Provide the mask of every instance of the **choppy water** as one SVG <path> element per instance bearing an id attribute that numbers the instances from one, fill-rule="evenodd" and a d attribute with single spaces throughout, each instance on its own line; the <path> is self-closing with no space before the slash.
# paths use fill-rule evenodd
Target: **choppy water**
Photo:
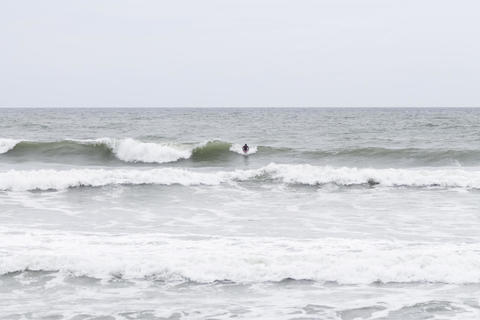
<path id="1" fill-rule="evenodd" d="M 0 319 L 344 319 L 478 319 L 480 315 L 480 109 L 30 109 L 0 109 Z M 240 151 L 245 142 L 251 146 L 248 156 Z"/>

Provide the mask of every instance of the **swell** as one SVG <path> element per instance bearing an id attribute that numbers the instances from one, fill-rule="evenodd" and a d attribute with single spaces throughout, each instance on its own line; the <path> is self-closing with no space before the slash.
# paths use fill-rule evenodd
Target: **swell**
<path id="1" fill-rule="evenodd" d="M 304 154 L 312 158 L 321 159 L 348 160 L 355 161 L 370 161 L 390 163 L 400 163 L 404 165 L 427 166 L 456 165 L 474 166 L 480 164 L 480 150 L 471 149 L 467 150 L 416 148 L 394 148 L 372 147 L 365 147 L 363 148 L 354 148 L 323 151 L 306 151 Z"/>
<path id="2" fill-rule="evenodd" d="M 185 237 L 162 234 L 121 234 L 111 235 L 92 233 L 67 233 L 28 230 L 28 232 L 7 230 L 0 233 L 3 248 L 0 274 L 6 275 L 25 270 L 57 271 L 66 275 L 85 276 L 102 279 L 120 278 L 129 279 L 150 279 L 168 281 L 192 281 L 204 283 L 227 280 L 239 283 L 274 281 L 289 279 L 320 281 L 330 281 L 345 284 L 365 284 L 377 282 L 403 282 L 480 283 L 480 245 L 476 243 L 463 244 L 365 239 L 336 238 L 292 239 L 265 237 L 258 238 L 198 236 L 193 240 Z"/>
<path id="3" fill-rule="evenodd" d="M 109 162 L 117 159 L 114 154 L 111 147 L 104 143 L 100 142 L 94 142 L 84 143 L 68 140 L 61 141 L 49 142 L 25 141 L 19 141 L 13 145 L 0 156 L 16 159 L 32 160 L 36 161 L 49 160 L 63 160 L 67 159 L 74 160 L 88 159 L 101 162 Z"/>
<path id="4" fill-rule="evenodd" d="M 240 155 L 244 155 L 241 149 L 241 145 L 224 141 L 214 140 L 200 143 L 144 142 L 130 138 L 118 139 L 106 138 L 85 140 L 66 140 L 49 142 L 16 140 L 12 139 L 0 139 L 0 158 L 16 161 L 37 161 L 76 164 L 93 163 L 97 164 L 124 163 L 139 163 L 156 164 L 169 163 L 187 160 L 197 162 L 228 162 L 235 159 Z M 263 156 L 272 158 L 283 157 L 287 159 L 300 158 L 316 163 L 340 163 L 348 165 L 355 164 L 365 166 L 379 165 L 390 166 L 475 166 L 480 163 L 480 150 L 427 149 L 417 148 L 390 148 L 372 147 L 331 150 L 298 150 L 291 148 L 287 148 L 252 145 L 248 154 L 254 154 L 258 152 Z"/>
<path id="5" fill-rule="evenodd" d="M 76 187 L 100 187 L 110 185 L 180 185 L 187 186 L 204 185 L 211 186 L 225 184 L 233 184 L 246 181 L 259 184 L 276 184 L 318 186 L 333 184 L 341 186 L 384 187 L 403 187 L 426 188 L 434 187 L 476 189 L 480 189 L 480 169 L 470 170 L 457 168 L 401 169 L 367 169 L 351 167 L 340 167 L 280 164 L 272 163 L 266 166 L 256 169 L 227 171 L 206 171 L 169 167 L 143 170 L 130 168 L 114 169 L 81 169 L 59 170 L 46 169 L 34 170 L 12 170 L 0 172 L 0 190 L 9 191 L 50 190 L 63 190 Z"/>
<path id="6" fill-rule="evenodd" d="M 196 161 L 227 160 L 231 157 L 239 154 L 243 155 L 240 145 L 216 140 L 198 144 L 165 143 L 143 142 L 129 138 L 121 139 L 101 138 L 86 140 L 67 140 L 48 142 L 15 140 L 11 139 L 0 139 L 0 157 L 26 161 L 47 161 L 74 163 L 87 161 L 101 163 L 108 163 L 116 161 L 131 163 L 166 163 L 189 159 Z M 257 146 L 252 146 L 248 154 L 257 153 Z"/>

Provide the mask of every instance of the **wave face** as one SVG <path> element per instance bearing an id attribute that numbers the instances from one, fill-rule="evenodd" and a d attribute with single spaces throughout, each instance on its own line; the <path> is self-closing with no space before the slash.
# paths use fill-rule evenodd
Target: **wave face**
<path id="1" fill-rule="evenodd" d="M 178 168 L 164 168 L 143 170 L 135 169 L 82 169 L 60 170 L 43 169 L 37 170 L 12 170 L 0 172 L 0 190 L 20 191 L 35 190 L 61 190 L 73 187 L 99 187 L 109 185 L 137 185 L 144 184 L 171 185 L 175 184 L 187 186 L 198 185 L 218 185 L 224 183 L 232 183 L 249 180 L 253 182 L 262 183 L 266 182 L 315 186 L 330 184 L 345 186 L 352 186 L 415 187 L 475 188 L 480 188 L 480 171 L 475 171 L 453 168 L 447 169 L 364 169 L 343 167 L 337 168 L 326 166 L 297 165 L 279 164 L 272 163 L 259 169 L 205 172 Z"/>
<path id="2" fill-rule="evenodd" d="M 314 151 L 251 145 L 247 155 L 242 150 L 242 145 L 218 140 L 214 140 L 195 144 L 159 142 L 144 142 L 130 138 L 119 139 L 107 138 L 77 140 L 73 139 L 49 142 L 8 139 L 0 139 L 0 157 L 9 158 L 16 160 L 74 163 L 94 162 L 102 164 L 116 161 L 122 163 L 138 163 L 155 164 L 170 163 L 185 160 L 208 163 L 214 161 L 227 163 L 239 156 L 253 155 L 260 151 L 262 155 L 270 157 L 274 162 L 279 157 L 284 160 L 300 158 L 315 164 L 340 163 L 349 166 L 353 164 L 365 166 L 405 166 L 477 166 L 480 158 L 480 150 L 423 149 L 415 148 L 403 148 L 396 149 L 373 147 L 332 150 L 322 150 Z"/>
<path id="3" fill-rule="evenodd" d="M 305 152 L 310 158 L 323 159 L 328 159 L 347 160 L 369 162 L 377 163 L 398 164 L 418 166 L 435 166 L 454 165 L 458 166 L 465 165 L 478 165 L 480 158 L 480 150 L 429 149 L 417 148 L 394 148 L 372 147 L 365 147 L 361 148 L 355 148 L 325 151 L 309 151 Z"/>
<path id="4" fill-rule="evenodd" d="M 107 161 L 118 160 L 131 163 L 167 163 L 181 160 L 190 159 L 197 161 L 206 161 L 225 158 L 225 159 L 235 153 L 243 154 L 240 145 L 219 141 L 210 141 L 195 145 L 191 145 L 175 143 L 163 143 L 143 142 L 130 138 L 121 139 L 101 138 L 100 139 L 82 140 L 67 140 L 51 142 L 25 141 L 9 139 L 0 139 L 0 155 L 16 158 L 22 158 L 28 160 L 57 160 L 64 158 L 73 161 L 79 158 L 82 158 L 99 161 Z M 257 152 L 257 147 L 253 146 L 248 154 L 252 154 Z"/>
<path id="5" fill-rule="evenodd" d="M 178 236 L 169 236 L 158 234 L 130 234 L 126 235 L 78 234 L 29 231 L 25 233 L 11 232 L 1 236 L 2 246 L 16 249 L 3 252 L 0 274 L 25 270 L 59 271 L 68 274 L 105 279 L 116 277 L 127 279 L 150 278 L 167 281 L 192 281 L 206 283 L 218 280 L 228 280 L 241 283 L 272 281 L 280 281 L 284 279 L 304 279 L 318 281 L 333 281 L 345 284 L 366 284 L 376 282 L 402 282 L 480 283 L 480 244 L 460 244 L 374 240 L 360 240 L 340 238 L 305 239 L 300 240 L 265 237 L 251 238 L 234 237 L 230 238 L 198 237 L 194 240 Z"/>

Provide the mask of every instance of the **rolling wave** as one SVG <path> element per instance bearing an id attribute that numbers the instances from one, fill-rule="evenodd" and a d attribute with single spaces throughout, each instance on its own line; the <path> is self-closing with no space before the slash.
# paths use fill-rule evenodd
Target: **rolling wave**
<path id="1" fill-rule="evenodd" d="M 0 154 L 6 153 L 7 152 L 15 147 L 15 146 L 21 141 L 12 139 L 8 139 L 2 138 L 4 139 L 0 139 Z"/>
<path id="2" fill-rule="evenodd" d="M 130 138 L 121 139 L 101 138 L 100 139 L 82 140 L 66 140 L 50 142 L 30 141 L 26 141 L 10 139 L 0 139 L 0 155 L 16 158 L 21 158 L 31 160 L 53 160 L 58 161 L 63 157 L 67 158 L 70 162 L 83 158 L 105 162 L 117 160 L 133 163 L 167 163 L 181 160 L 190 159 L 197 161 L 205 161 L 217 159 L 228 156 L 233 153 L 244 154 L 240 145 L 219 141 L 209 141 L 199 144 L 161 143 L 143 142 Z M 252 146 L 248 154 L 252 154 L 257 152 L 257 147 Z"/>
<path id="3" fill-rule="evenodd" d="M 15 250 L 3 250 L 0 274 L 29 270 L 57 271 L 65 275 L 86 276 L 102 279 L 122 278 L 127 279 L 149 279 L 167 281 L 193 281 L 203 283 L 226 280 L 242 283 L 272 281 L 291 279 L 321 281 L 332 281 L 344 284 L 367 284 L 377 282 L 402 282 L 480 283 L 480 247 L 479 243 L 463 244 L 365 239 L 361 240 L 342 238 L 290 239 L 266 237 L 257 238 L 239 237 L 221 238 L 210 236 L 198 236 L 193 240 L 186 237 L 157 234 L 117 234 L 113 236 L 99 233 L 67 233 L 30 230 L 26 232 L 4 230 L 0 235 L 0 240 L 5 248 L 15 248 Z"/>
<path id="4" fill-rule="evenodd" d="M 181 185 L 185 186 L 200 185 L 219 185 L 225 183 L 233 184 L 237 182 L 248 181 L 259 183 L 276 183 L 318 186 L 329 184 L 334 184 L 342 186 L 363 186 L 370 187 L 374 186 L 393 187 L 434 187 L 475 189 L 480 188 L 480 171 L 454 168 L 428 169 L 366 169 L 342 167 L 278 164 L 272 163 L 258 169 L 226 171 L 205 171 L 189 170 L 182 168 L 164 168 L 140 170 L 136 169 L 82 169 L 60 170 L 43 169 L 37 170 L 12 170 L 0 172 L 0 190 L 11 191 L 44 190 L 62 190 L 74 187 L 99 187 L 109 185 L 140 185 L 144 184 L 161 185 Z"/>
<path id="5" fill-rule="evenodd" d="M 244 155 L 240 144 L 216 140 L 208 141 L 201 143 L 144 142 L 130 138 L 118 139 L 108 138 L 85 140 L 65 140 L 49 142 L 8 139 L 0 139 L 0 158 L 7 158 L 25 161 L 39 161 L 63 163 L 92 163 L 107 164 L 112 162 L 127 163 L 140 163 L 155 164 L 170 163 L 185 160 L 208 163 L 214 161 L 228 162 L 235 159 L 239 155 Z M 364 166 L 380 165 L 386 167 L 394 165 L 409 166 L 475 166 L 480 164 L 480 150 L 425 149 L 417 148 L 391 148 L 373 147 L 351 148 L 324 150 L 298 150 L 291 148 L 260 146 L 251 145 L 248 154 L 253 154 L 260 152 L 263 156 L 290 158 L 299 158 L 318 163 L 341 163 L 345 165 L 354 164 Z"/>

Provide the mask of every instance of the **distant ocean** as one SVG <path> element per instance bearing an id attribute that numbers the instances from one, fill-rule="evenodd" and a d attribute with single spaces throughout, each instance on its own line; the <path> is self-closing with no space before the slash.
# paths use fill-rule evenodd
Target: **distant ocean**
<path id="1" fill-rule="evenodd" d="M 0 108 L 0 319 L 326 319 L 480 319 L 480 109 L 176 109 L 16 109 Z M 251 149 L 245 156 L 240 147 L 247 142 Z"/>

